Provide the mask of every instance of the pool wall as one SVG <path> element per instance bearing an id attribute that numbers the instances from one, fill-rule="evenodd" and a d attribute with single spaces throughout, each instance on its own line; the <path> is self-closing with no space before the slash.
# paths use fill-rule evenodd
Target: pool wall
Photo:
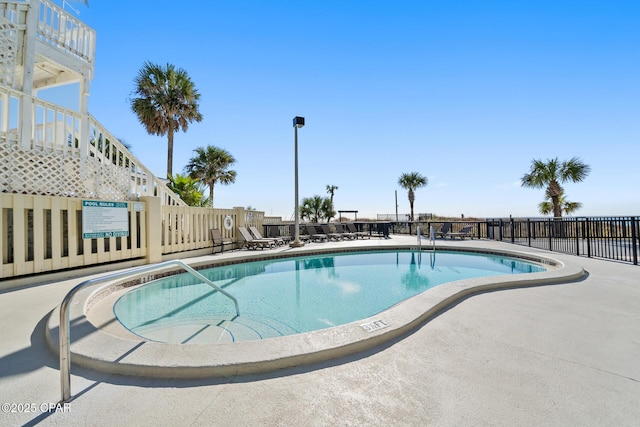
<path id="1" fill-rule="evenodd" d="M 71 305 L 71 362 L 93 369 L 110 373 L 161 378 L 188 378 L 223 377 L 270 372 L 282 369 L 314 364 L 363 352 L 406 335 L 469 296 L 496 290 L 564 283 L 580 280 L 586 274 L 581 266 L 572 262 L 564 262 L 536 253 L 501 250 L 488 250 L 466 247 L 447 246 L 436 250 L 470 252 L 511 257 L 545 265 L 548 271 L 515 275 L 484 277 L 451 282 L 435 287 L 401 302 L 374 316 L 355 322 L 326 329 L 257 341 L 211 344 L 168 344 L 142 340 L 119 324 L 110 309 L 118 296 L 132 286 L 169 275 L 165 272 L 150 278 L 122 281 L 82 291 Z M 249 254 L 218 262 L 205 261 L 189 265 L 198 269 L 251 261 L 342 252 L 377 250 L 415 249 L 415 245 L 363 246 L 340 249 L 316 247 L 289 252 Z M 54 352 L 59 352 L 58 329 L 58 308 L 51 313 L 46 330 L 47 343 Z"/>

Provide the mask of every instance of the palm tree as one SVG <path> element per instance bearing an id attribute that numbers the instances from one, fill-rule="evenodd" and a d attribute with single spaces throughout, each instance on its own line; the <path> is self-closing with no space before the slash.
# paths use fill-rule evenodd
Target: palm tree
<path id="1" fill-rule="evenodd" d="M 573 182 L 580 182 L 584 180 L 590 172 L 590 167 L 581 161 L 578 157 L 574 157 L 567 161 L 560 162 L 557 157 L 543 162 L 542 160 L 534 159 L 531 165 L 530 171 L 521 178 L 521 184 L 523 187 L 540 188 L 546 187 L 546 193 L 547 198 L 551 199 L 552 209 L 554 217 L 561 217 L 563 209 L 561 201 L 564 190 L 560 184 L 570 181 Z"/>
<path id="2" fill-rule="evenodd" d="M 164 67 L 146 61 L 134 81 L 135 85 L 134 97 L 131 101 L 131 108 L 146 129 L 148 133 L 161 136 L 168 135 L 167 170 L 167 177 L 172 176 L 173 144 L 174 133 L 181 130 L 185 132 L 192 121 L 200 122 L 203 118 L 198 109 L 200 95 L 185 70 L 181 68 L 176 69 L 174 65 L 168 64 Z"/>
<path id="3" fill-rule="evenodd" d="M 338 188 L 339 187 L 332 185 L 327 185 L 326 188 L 328 194 L 330 194 L 330 199 L 333 204 L 334 193 Z"/>
<path id="4" fill-rule="evenodd" d="M 117 139 L 127 150 L 132 151 L 132 145 L 125 140 L 126 139 L 120 138 L 118 137 Z"/>
<path id="5" fill-rule="evenodd" d="M 200 181 L 184 175 L 178 174 L 170 177 L 168 187 L 175 193 L 189 206 L 204 207 L 208 205 L 209 201 L 203 194 Z"/>
<path id="6" fill-rule="evenodd" d="M 311 197 L 302 199 L 302 204 L 300 208 L 300 214 L 303 219 L 308 219 L 312 222 L 318 222 L 324 218 L 328 219 L 335 215 L 332 203 L 329 198 L 324 198 L 318 195 Z"/>
<path id="7" fill-rule="evenodd" d="M 415 190 L 428 184 L 428 179 L 417 172 L 403 173 L 399 179 L 398 184 L 404 189 L 408 190 L 408 197 L 410 205 L 411 214 L 410 215 L 410 220 L 413 221 L 414 219 L 414 212 Z"/>
<path id="8" fill-rule="evenodd" d="M 569 215 L 578 210 L 582 207 L 582 203 L 576 202 L 571 202 L 564 198 L 564 193 L 559 198 L 559 202 L 562 210 L 564 214 Z M 553 204 L 549 195 L 547 194 L 548 199 L 542 202 L 538 205 L 539 211 L 542 215 L 547 215 L 553 213 Z"/>
<path id="9" fill-rule="evenodd" d="M 339 189 L 338 188 L 337 186 L 331 185 L 327 185 L 326 188 L 328 194 L 330 194 L 331 207 L 332 205 L 333 207 L 333 202 L 335 190 Z M 330 219 L 332 218 L 328 218 L 328 221 L 332 220 Z"/>
<path id="10" fill-rule="evenodd" d="M 197 154 L 191 158 L 184 170 L 193 178 L 199 179 L 209 186 L 209 195 L 210 207 L 213 207 L 214 193 L 214 185 L 218 183 L 226 185 L 235 182 L 237 173 L 233 170 L 228 170 L 229 166 L 235 163 L 234 157 L 226 150 L 213 146 L 208 146 L 205 148 L 199 147 L 193 151 Z"/>
<path id="11" fill-rule="evenodd" d="M 335 217 L 336 212 L 335 211 L 333 206 L 333 202 L 328 198 L 324 198 L 322 208 L 323 215 L 327 220 L 327 222 L 331 220 L 331 218 Z"/>

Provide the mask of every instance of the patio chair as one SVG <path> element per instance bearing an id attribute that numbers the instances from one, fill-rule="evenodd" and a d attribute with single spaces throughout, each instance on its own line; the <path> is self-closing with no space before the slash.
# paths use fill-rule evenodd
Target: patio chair
<path id="1" fill-rule="evenodd" d="M 471 233 L 473 226 L 465 226 L 461 228 L 459 232 L 451 232 L 447 233 L 447 237 L 448 235 L 452 240 L 456 237 L 460 238 L 461 240 L 468 236 L 472 238 L 474 237 Z"/>
<path id="2" fill-rule="evenodd" d="M 356 229 L 355 224 L 351 223 L 346 223 L 346 227 L 349 232 L 353 234 L 358 238 L 364 239 L 365 238 L 369 239 L 370 235 L 365 232 L 359 231 Z"/>
<path id="3" fill-rule="evenodd" d="M 299 237 L 300 241 L 307 242 L 312 238 L 307 234 L 303 234 L 302 231 L 304 230 L 299 230 Z M 295 225 L 291 224 L 289 227 L 292 241 L 295 237 Z"/>
<path id="4" fill-rule="evenodd" d="M 323 232 L 328 238 L 330 240 L 336 241 L 340 241 L 343 240 L 343 236 L 341 234 L 332 232 L 329 225 L 327 224 L 321 224 L 321 228 Z"/>
<path id="5" fill-rule="evenodd" d="M 230 240 L 226 239 L 225 240 L 222 236 L 220 229 L 215 228 L 210 230 L 211 236 L 213 243 L 213 251 L 212 253 L 216 254 L 215 250 L 217 246 L 221 248 L 220 253 L 224 252 L 225 245 L 232 245 L 235 243 Z"/>
<path id="6" fill-rule="evenodd" d="M 238 227 L 238 230 L 243 240 L 244 244 L 248 249 L 252 249 L 254 250 L 258 248 L 262 249 L 267 248 L 275 248 L 277 243 L 273 240 L 256 239 L 252 237 L 248 230 L 244 227 Z"/>
<path id="7" fill-rule="evenodd" d="M 346 238 L 350 240 L 354 240 L 357 239 L 357 235 L 354 233 L 350 232 L 346 230 L 345 229 L 341 223 L 336 223 L 335 226 L 336 232 L 342 236 L 344 238 Z"/>
<path id="8" fill-rule="evenodd" d="M 283 238 L 267 237 L 266 238 L 262 236 L 259 230 L 254 226 L 249 226 L 249 230 L 251 234 L 255 239 L 262 240 L 271 240 L 275 242 L 278 246 L 282 246 L 285 242 Z"/>
<path id="9" fill-rule="evenodd" d="M 280 230 L 280 226 L 270 226 L 268 229 L 268 234 L 269 234 L 268 238 L 280 238 L 284 240 L 285 244 L 288 243 L 293 240 L 293 235 L 289 236 L 285 235 L 281 235 Z"/>
<path id="10" fill-rule="evenodd" d="M 329 239 L 327 235 L 322 233 L 319 233 L 313 225 L 309 224 L 305 224 L 306 228 L 311 240 L 315 242 L 321 241 L 328 241 Z"/>
<path id="11" fill-rule="evenodd" d="M 451 222 L 444 222 L 440 229 L 435 231 L 435 236 L 437 237 L 441 237 L 443 238 L 450 232 L 452 224 Z"/>

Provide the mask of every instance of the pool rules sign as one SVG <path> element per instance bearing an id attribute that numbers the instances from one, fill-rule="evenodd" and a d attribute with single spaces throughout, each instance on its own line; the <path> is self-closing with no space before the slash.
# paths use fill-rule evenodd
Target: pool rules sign
<path id="1" fill-rule="evenodd" d="M 100 201 L 90 200 L 82 200 L 82 238 L 86 239 L 116 237 L 124 237 L 129 236 L 129 229 L 128 202 L 122 202 Z"/>

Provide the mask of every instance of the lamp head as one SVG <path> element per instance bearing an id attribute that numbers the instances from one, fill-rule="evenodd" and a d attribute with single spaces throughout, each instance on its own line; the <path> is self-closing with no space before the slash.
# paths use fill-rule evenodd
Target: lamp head
<path id="1" fill-rule="evenodd" d="M 295 127 L 299 128 L 303 127 L 305 123 L 305 119 L 304 117 L 296 116 L 293 120 L 293 127 Z"/>

